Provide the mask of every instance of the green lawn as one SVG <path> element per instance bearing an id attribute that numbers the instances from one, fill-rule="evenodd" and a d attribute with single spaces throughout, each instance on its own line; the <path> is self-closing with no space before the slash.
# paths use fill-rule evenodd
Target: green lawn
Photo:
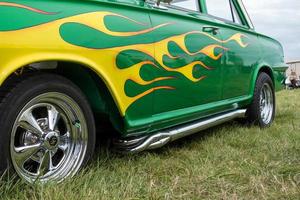
<path id="1" fill-rule="evenodd" d="M 284 91 L 277 94 L 277 117 L 271 128 L 261 130 L 256 127 L 247 128 L 234 121 L 200 133 L 170 144 L 158 150 L 132 155 L 120 155 L 109 151 L 104 147 L 100 148 L 89 166 L 78 176 L 59 185 L 54 184 L 45 186 L 38 185 L 30 186 L 20 182 L 6 181 L 0 181 L 0 199 L 74 199 L 109 199 L 235 199 L 300 199 L 300 90 Z"/>

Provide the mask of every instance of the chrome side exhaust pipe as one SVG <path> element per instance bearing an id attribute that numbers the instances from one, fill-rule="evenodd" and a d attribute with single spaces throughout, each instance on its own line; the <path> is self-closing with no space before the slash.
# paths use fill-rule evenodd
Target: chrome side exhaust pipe
<path id="1" fill-rule="evenodd" d="M 164 130 L 154 134 L 148 137 L 142 137 L 141 139 L 127 140 L 119 140 L 114 144 L 122 151 L 133 153 L 140 152 L 146 150 L 159 148 L 170 142 L 174 141 L 181 138 L 198 132 L 209 128 L 237 118 L 241 118 L 245 117 L 246 109 L 241 109 L 222 114 L 203 120 L 197 121 L 183 125 L 178 126 L 174 128 Z M 137 145 L 133 145 L 134 142 Z"/>

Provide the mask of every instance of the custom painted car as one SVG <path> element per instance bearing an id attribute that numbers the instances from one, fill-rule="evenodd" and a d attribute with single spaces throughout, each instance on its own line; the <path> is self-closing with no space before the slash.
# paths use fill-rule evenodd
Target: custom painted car
<path id="1" fill-rule="evenodd" d="M 93 153 L 96 139 L 104 129 L 102 125 L 111 123 L 115 131 L 111 135 L 114 147 L 119 152 L 136 152 L 157 148 L 177 139 L 236 118 L 243 118 L 247 123 L 267 127 L 271 125 L 275 115 L 275 99 L 274 92 L 281 89 L 286 67 L 282 47 L 276 40 L 255 32 L 254 28 L 241 0 L 179 0 L 158 2 L 138 0 L 0 0 L 0 169 L 1 173 L 12 171 L 28 183 L 38 181 L 44 183 L 51 181 L 60 182 L 77 173 L 87 162 Z"/>

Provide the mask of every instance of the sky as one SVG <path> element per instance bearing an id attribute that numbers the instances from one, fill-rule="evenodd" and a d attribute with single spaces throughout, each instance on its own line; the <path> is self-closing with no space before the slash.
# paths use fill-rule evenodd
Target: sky
<path id="1" fill-rule="evenodd" d="M 257 32 L 265 34 L 272 37 L 276 39 L 283 45 L 285 53 L 285 58 L 286 62 L 291 61 L 300 60 L 300 0 L 243 0 L 246 8 L 252 20 L 254 25 Z"/>

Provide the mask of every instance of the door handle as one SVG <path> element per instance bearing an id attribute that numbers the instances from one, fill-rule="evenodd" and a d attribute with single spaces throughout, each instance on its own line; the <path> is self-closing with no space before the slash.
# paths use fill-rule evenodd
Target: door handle
<path id="1" fill-rule="evenodd" d="M 204 32 L 211 33 L 214 35 L 217 35 L 218 33 L 219 28 L 218 27 L 214 27 L 206 26 L 207 27 L 203 27 L 202 31 Z"/>

